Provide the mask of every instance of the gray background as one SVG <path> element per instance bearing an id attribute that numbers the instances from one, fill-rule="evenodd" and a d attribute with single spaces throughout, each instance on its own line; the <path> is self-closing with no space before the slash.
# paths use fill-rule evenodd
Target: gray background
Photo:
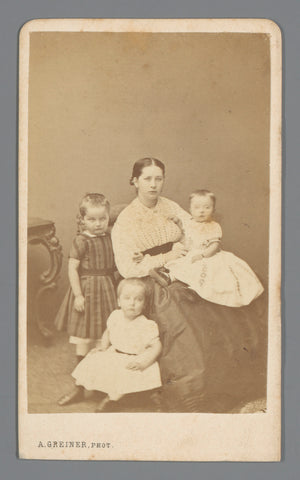
<path id="1" fill-rule="evenodd" d="M 269 69 L 269 43 L 265 34 L 201 34 L 140 33 L 136 35 L 121 33 L 41 32 L 30 35 L 29 88 L 28 185 L 28 216 L 54 220 L 63 253 L 63 263 L 57 290 L 52 293 L 53 311 L 57 311 L 68 287 L 67 268 L 68 252 L 77 228 L 76 219 L 79 201 L 85 192 L 102 192 L 113 205 L 130 203 L 135 195 L 135 189 L 129 186 L 132 166 L 136 159 L 149 156 L 161 159 L 166 164 L 166 177 L 163 194 L 187 210 L 189 193 L 199 188 L 205 188 L 214 192 L 217 200 L 215 218 L 221 223 L 223 232 L 222 249 L 231 251 L 249 263 L 265 286 L 268 279 L 269 155 L 270 84 Z M 43 247 L 38 248 L 34 245 L 29 251 L 31 269 L 30 280 L 35 281 L 47 266 L 48 257 Z M 53 323 L 53 312 L 43 310 L 43 317 Z"/>
<path id="2" fill-rule="evenodd" d="M 146 2 L 142 0 L 88 0 L 84 2 L 77 0 L 11 0 L 0 7 L 0 50 L 1 68 L 0 97 L 1 164 L 0 169 L 1 186 L 0 190 L 1 226 L 0 258 L 1 274 L 0 360 L 1 381 L 0 398 L 0 432 L 1 478 L 44 479 L 62 478 L 67 479 L 96 478 L 150 479 L 171 478 L 179 479 L 186 475 L 190 479 L 198 478 L 229 479 L 295 479 L 299 477 L 300 431 L 300 391 L 298 338 L 300 333 L 299 315 L 296 307 L 297 279 L 296 274 L 299 268 L 299 257 L 297 246 L 299 234 L 298 178 L 299 172 L 297 152 L 299 132 L 299 49 L 300 5 L 298 0 L 253 0 L 249 2 L 242 0 L 206 0 L 202 2 L 194 0 L 174 0 Z M 284 79 L 284 118 L 283 129 L 284 137 L 283 170 L 284 219 L 283 224 L 283 318 L 284 348 L 283 365 L 284 369 L 283 424 L 283 461 L 279 464 L 242 464 L 208 463 L 190 464 L 111 462 L 93 462 L 19 461 L 16 456 L 17 434 L 16 398 L 17 386 L 16 380 L 17 302 L 16 291 L 17 189 L 17 51 L 17 33 L 22 24 L 33 18 L 50 18 L 54 17 L 143 17 L 147 18 L 190 17 L 228 17 L 269 18 L 277 22 L 283 31 Z"/>

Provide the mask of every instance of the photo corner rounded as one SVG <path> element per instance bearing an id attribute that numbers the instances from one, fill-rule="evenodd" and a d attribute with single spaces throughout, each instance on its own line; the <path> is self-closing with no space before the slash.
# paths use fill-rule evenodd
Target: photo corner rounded
<path id="1" fill-rule="evenodd" d="M 37 31 L 39 31 L 40 27 L 41 27 L 42 23 L 47 22 L 48 19 L 31 19 L 29 20 L 28 20 L 20 26 L 19 31 L 19 41 L 21 42 L 23 38 L 32 32 Z"/>
<path id="2" fill-rule="evenodd" d="M 275 20 L 269 19 L 265 19 L 264 22 L 265 26 L 266 24 L 267 29 L 266 29 L 268 34 L 274 36 L 281 44 L 283 32 L 281 27 L 279 23 L 278 24 Z"/>

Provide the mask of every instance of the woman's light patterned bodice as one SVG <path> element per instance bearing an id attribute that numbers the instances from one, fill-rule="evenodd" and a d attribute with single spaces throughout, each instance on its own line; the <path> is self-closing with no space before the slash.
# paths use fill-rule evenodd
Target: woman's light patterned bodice
<path id="1" fill-rule="evenodd" d="M 133 218 L 132 232 L 134 232 L 134 242 L 138 250 L 141 251 L 170 242 L 176 242 L 180 240 L 182 233 L 177 225 L 169 218 L 171 214 L 169 211 L 165 211 L 159 208 L 150 209 L 146 208 L 139 208 L 134 212 L 135 214 Z"/>
<path id="2" fill-rule="evenodd" d="M 188 220 L 189 215 L 174 202 L 163 197 L 159 197 L 157 204 L 154 208 L 146 208 L 137 197 L 128 207 L 121 212 L 112 230 L 112 237 L 114 253 L 117 266 L 122 276 L 126 277 L 135 276 L 139 277 L 148 275 L 151 268 L 160 267 L 165 263 L 164 254 L 160 254 L 153 256 L 145 255 L 142 261 L 138 264 L 133 262 L 133 256 L 135 252 L 142 252 L 151 248 L 162 245 L 169 242 L 177 242 L 182 238 L 182 233 L 180 229 L 169 217 L 179 217 Z"/>

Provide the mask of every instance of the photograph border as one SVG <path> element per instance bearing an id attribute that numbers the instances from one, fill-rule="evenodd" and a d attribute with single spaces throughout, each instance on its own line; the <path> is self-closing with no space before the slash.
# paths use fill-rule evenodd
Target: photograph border
<path id="1" fill-rule="evenodd" d="M 132 450 L 132 444 L 96 453 L 95 460 L 133 460 L 245 461 L 280 461 L 281 365 L 281 313 L 280 309 L 281 271 L 281 85 L 281 33 L 278 25 L 269 20 L 253 19 L 120 19 L 49 19 L 31 21 L 24 25 L 20 34 L 20 63 L 19 78 L 20 94 L 19 117 L 19 256 L 19 449 L 21 458 L 74 459 L 91 459 L 90 454 L 79 449 L 72 452 L 62 449 L 42 451 L 38 447 L 36 440 L 36 431 L 42 431 L 39 436 L 53 435 L 63 414 L 37 414 L 29 417 L 27 412 L 26 353 L 27 261 L 28 136 L 29 39 L 30 33 L 38 31 L 70 31 L 186 32 L 233 32 L 266 33 L 270 36 L 271 54 L 270 175 L 269 292 L 268 369 L 267 394 L 267 412 L 263 416 L 258 414 L 221 415 L 203 414 L 171 414 L 182 417 L 172 430 L 182 436 L 181 442 L 182 448 L 172 456 L 153 445 L 142 445 L 142 451 Z M 190 437 L 196 436 L 199 428 L 199 415 L 201 415 L 201 431 L 204 427 L 210 441 L 209 432 L 218 429 L 219 435 L 212 446 L 208 441 L 208 451 L 196 455 L 190 453 L 183 443 L 189 429 Z M 126 416 L 132 421 L 132 414 L 115 414 L 106 420 L 107 433 L 119 416 L 124 416 L 120 422 L 126 429 Z M 94 418 L 80 428 L 82 439 L 91 440 Z M 73 429 L 80 414 L 67 414 Z M 227 429 L 234 429 L 234 437 L 229 445 L 226 436 Z M 170 428 L 170 414 L 158 414 L 164 416 L 164 428 Z M 143 414 L 147 422 L 152 423 L 154 414 Z M 247 429 L 247 438 L 241 435 Z M 272 438 L 272 444 L 268 443 L 268 438 Z M 108 438 L 109 443 L 115 443 Z"/>

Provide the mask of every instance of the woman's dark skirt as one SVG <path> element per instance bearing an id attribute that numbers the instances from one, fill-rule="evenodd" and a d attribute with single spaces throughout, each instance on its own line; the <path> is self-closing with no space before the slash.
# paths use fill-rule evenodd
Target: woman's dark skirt
<path id="1" fill-rule="evenodd" d="M 162 395 L 164 410 L 170 412 L 230 412 L 234 406 L 265 396 L 266 392 L 267 323 L 266 299 L 263 295 L 248 306 L 237 308 L 221 306 L 202 299 L 184 284 L 176 281 L 166 288 L 160 286 L 151 279 L 147 279 L 148 286 L 153 289 L 153 299 L 150 317 L 156 321 L 159 327 L 163 350 L 159 360 L 163 384 Z"/>

